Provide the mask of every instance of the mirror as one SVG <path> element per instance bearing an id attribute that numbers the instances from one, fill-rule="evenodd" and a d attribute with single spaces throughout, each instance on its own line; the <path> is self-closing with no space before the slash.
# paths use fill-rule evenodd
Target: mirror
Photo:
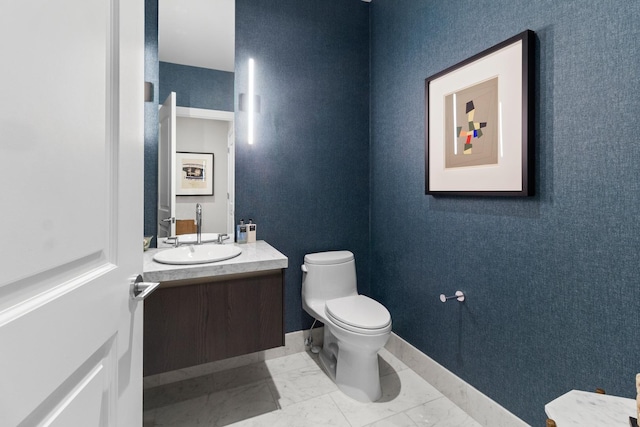
<path id="1" fill-rule="evenodd" d="M 195 208 L 197 203 L 202 204 L 202 233 L 234 233 L 234 153 L 233 118 L 233 101 L 233 77 L 235 57 L 235 0 L 158 0 L 158 55 L 160 63 L 160 102 L 164 102 L 163 86 L 176 93 L 177 105 L 174 115 L 175 140 L 166 153 L 159 153 L 158 236 L 158 247 L 169 236 L 194 232 Z M 204 154 L 213 154 L 213 167 L 207 183 L 211 190 L 200 192 L 189 191 L 188 185 L 198 180 L 186 176 L 181 163 L 186 158 L 199 158 Z M 194 93 L 202 94 L 201 86 L 209 86 L 211 75 L 217 76 L 221 74 L 230 75 L 230 79 L 223 76 L 221 82 L 230 87 L 225 93 L 227 109 L 211 109 L 203 99 L 195 99 Z M 173 190 L 167 190 L 171 185 L 163 185 L 163 167 L 168 175 L 164 180 L 173 183 Z M 169 126 L 160 122 L 159 138 L 163 137 L 162 128 Z M 175 217 L 175 222 L 162 220 Z M 199 77 L 207 81 L 198 82 Z"/>

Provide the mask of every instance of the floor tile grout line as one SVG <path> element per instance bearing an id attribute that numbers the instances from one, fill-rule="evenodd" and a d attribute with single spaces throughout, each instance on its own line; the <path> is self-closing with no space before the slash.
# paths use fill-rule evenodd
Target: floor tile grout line
<path id="1" fill-rule="evenodd" d="M 270 359 L 252 364 L 253 365 L 255 365 L 264 364 L 267 369 L 268 372 L 272 375 L 274 375 L 269 369 L 268 363 L 266 362 L 276 360 L 281 358 L 297 356 L 301 356 L 304 352 L 300 352 L 298 353 L 294 353 L 289 355 L 281 356 L 280 358 Z M 296 366 L 294 365 L 291 367 L 285 368 L 285 369 L 281 371 L 276 373 L 275 375 L 289 372 L 297 370 L 304 368 L 309 366 L 298 367 L 294 367 Z M 252 365 L 248 365 L 246 366 L 250 366 Z M 306 365 L 306 360 L 305 363 Z"/>
<path id="2" fill-rule="evenodd" d="M 328 397 L 343 418 L 349 425 L 353 427 L 335 401 L 330 395 L 338 390 L 334 390 L 328 392 L 313 396 L 307 398 L 296 402 L 286 406 L 282 407 L 274 396 L 274 400 L 278 408 L 277 411 L 285 412 L 297 406 L 300 406 L 312 400 L 319 399 L 323 397 Z M 273 398 L 273 390 L 271 384 L 267 384 L 269 390 L 272 394 Z"/>
<path id="3" fill-rule="evenodd" d="M 219 393 L 237 391 L 238 389 L 245 388 L 254 387 L 262 383 L 264 383 L 268 386 L 267 382 L 268 378 L 260 378 L 260 379 L 256 381 L 252 381 L 248 383 L 231 387 L 218 390 L 208 393 L 206 394 L 209 396 Z"/>
<path id="4" fill-rule="evenodd" d="M 312 396 L 310 396 L 301 400 L 294 402 L 289 405 L 282 407 L 276 399 L 276 404 L 280 410 L 284 410 L 292 406 L 300 404 L 304 402 L 307 402 L 313 399 L 328 395 L 337 391 L 338 390 L 332 390 L 327 392 Z M 272 390 L 271 384 L 267 384 L 271 392 L 273 393 L 273 388 Z M 275 384 L 272 385 L 275 387 Z"/>
<path id="5" fill-rule="evenodd" d="M 379 422 L 383 420 L 391 418 L 400 414 L 404 414 L 408 417 L 406 412 L 419 407 L 428 403 L 433 402 L 444 397 L 445 396 L 441 395 L 429 400 L 427 400 L 414 406 L 410 407 L 398 412 L 393 413 L 389 415 L 371 422 L 362 426 L 359 424 L 353 425 L 348 419 L 338 404 L 335 400 L 332 395 L 334 392 L 328 394 L 336 405 L 351 427 L 366 427 Z M 417 424 L 409 417 L 413 425 L 417 426 Z"/>
<path id="6" fill-rule="evenodd" d="M 348 418 L 344 413 L 340 407 L 340 406 L 333 397 L 332 394 L 336 392 L 334 391 L 335 392 L 327 393 L 329 397 L 335 406 L 346 421 L 349 426 L 354 427 L 358 427 L 356 426 L 355 426 L 350 422 Z"/>
<path id="7" fill-rule="evenodd" d="M 437 400 L 445 398 L 445 395 L 441 395 L 434 398 L 418 404 L 409 408 L 406 409 L 398 413 L 403 413 L 416 425 L 418 424 L 410 418 L 408 414 L 406 414 L 407 412 L 415 409 L 430 403 L 437 401 Z"/>
<path id="8" fill-rule="evenodd" d="M 273 382 L 268 382 L 265 378 L 265 382 L 273 400 L 276 407 L 277 408 L 276 411 L 282 411 L 283 409 L 284 408 L 280 405 L 279 401 L 274 394 L 274 391 L 272 387 Z"/>
<path id="9" fill-rule="evenodd" d="M 405 413 L 407 411 L 403 411 L 388 416 L 375 421 L 364 426 L 362 427 L 367 427 L 377 423 L 381 421 L 387 420 L 400 414 L 404 414 L 409 420 L 412 424 L 413 426 L 418 427 L 418 424 Z"/>

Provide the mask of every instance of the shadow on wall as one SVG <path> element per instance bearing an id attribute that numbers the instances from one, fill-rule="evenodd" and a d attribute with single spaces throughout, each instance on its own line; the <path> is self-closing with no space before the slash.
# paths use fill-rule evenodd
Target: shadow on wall
<path id="1" fill-rule="evenodd" d="M 535 54 L 536 73 L 535 78 L 535 135 L 536 189 L 537 199 L 548 203 L 552 202 L 554 177 L 554 152 L 552 144 L 554 140 L 554 116 L 555 118 L 553 93 L 554 87 L 554 30 L 552 25 L 540 28 L 535 32 L 537 36 Z M 545 75 L 544 80 L 540 77 Z"/>
<path id="2" fill-rule="evenodd" d="M 498 197 L 481 197 L 437 196 L 431 197 L 429 201 L 429 209 L 442 212 L 467 213 L 505 217 L 540 218 L 540 195 L 527 198 L 522 198 L 523 203 L 513 203 L 513 197 L 502 198 Z"/>

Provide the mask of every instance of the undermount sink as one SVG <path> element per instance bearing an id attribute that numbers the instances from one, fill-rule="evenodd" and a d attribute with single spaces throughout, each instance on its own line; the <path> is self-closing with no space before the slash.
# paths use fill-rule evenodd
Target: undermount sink
<path id="1" fill-rule="evenodd" d="M 196 245 L 182 246 L 175 248 L 166 250 L 159 252 L 154 255 L 154 260 L 160 263 L 181 265 L 209 263 L 229 259 L 240 255 L 242 251 L 240 247 L 230 244 L 208 244 L 204 245 Z"/>

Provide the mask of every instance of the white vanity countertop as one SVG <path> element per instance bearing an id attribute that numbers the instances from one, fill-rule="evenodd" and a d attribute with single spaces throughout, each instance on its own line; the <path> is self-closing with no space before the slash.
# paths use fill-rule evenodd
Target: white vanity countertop
<path id="1" fill-rule="evenodd" d="M 288 268 L 288 258 L 263 240 L 255 243 L 239 244 L 233 244 L 243 249 L 239 256 L 226 260 L 211 263 L 190 265 L 171 265 L 159 263 L 153 260 L 154 254 L 165 249 L 150 249 L 144 253 L 143 277 L 145 281 L 164 282 L 169 281 L 235 274 Z"/>
<path id="2" fill-rule="evenodd" d="M 578 426 L 583 427 L 629 427 L 629 416 L 636 418 L 637 414 L 636 401 L 632 399 L 583 391 L 572 390 L 545 405 L 545 411 L 548 417 L 556 422 L 558 427 Z"/>

